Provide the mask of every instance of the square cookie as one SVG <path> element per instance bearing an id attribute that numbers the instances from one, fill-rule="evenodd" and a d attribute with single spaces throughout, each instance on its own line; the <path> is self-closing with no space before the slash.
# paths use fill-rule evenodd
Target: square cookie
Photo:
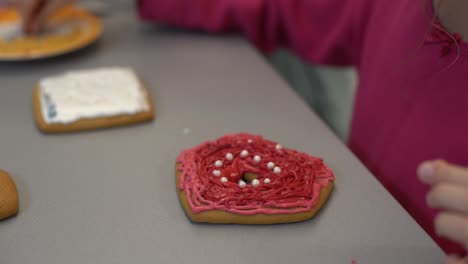
<path id="1" fill-rule="evenodd" d="M 33 92 L 33 105 L 36 122 L 40 130 L 47 133 L 56 133 L 80 131 L 114 127 L 150 121 L 154 119 L 154 108 L 149 93 L 135 73 L 130 68 L 115 67 L 86 70 L 72 71 L 59 75 L 42 79 L 38 83 Z"/>

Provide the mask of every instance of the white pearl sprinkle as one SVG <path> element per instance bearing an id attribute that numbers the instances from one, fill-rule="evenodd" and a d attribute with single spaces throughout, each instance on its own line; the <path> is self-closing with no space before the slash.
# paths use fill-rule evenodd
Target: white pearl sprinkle
<path id="1" fill-rule="evenodd" d="M 229 181 L 228 180 L 226 177 L 222 177 L 221 180 L 221 182 L 225 183 Z"/>
<path id="2" fill-rule="evenodd" d="M 251 139 L 250 139 L 246 142 L 251 143 L 254 141 Z"/>
<path id="3" fill-rule="evenodd" d="M 243 158 L 247 157 L 249 153 L 247 150 L 242 150 L 240 156 Z"/>
<path id="4" fill-rule="evenodd" d="M 215 166 L 219 168 L 220 166 L 221 168 L 223 164 L 221 160 L 217 160 L 214 164 Z"/>
<path id="5" fill-rule="evenodd" d="M 239 184 L 238 182 L 240 188 L 242 188 L 246 187 L 246 182 L 242 181 L 244 180 L 239 180 Z"/>
<path id="6" fill-rule="evenodd" d="M 282 145 L 278 144 L 275 146 L 276 150 L 280 150 L 284 147 Z"/>
<path id="7" fill-rule="evenodd" d="M 255 155 L 253 159 L 256 163 L 259 163 L 261 161 L 261 157 L 259 155 Z"/>
<path id="8" fill-rule="evenodd" d="M 251 182 L 254 187 L 255 187 L 259 186 L 260 182 L 258 179 L 253 179 L 255 180 L 251 180 L 253 181 Z"/>
<path id="9" fill-rule="evenodd" d="M 275 166 L 276 165 L 272 162 L 268 162 L 267 164 L 267 168 L 269 169 L 273 169 Z"/>
<path id="10" fill-rule="evenodd" d="M 233 154 L 231 153 L 227 153 L 226 155 L 226 159 L 230 161 L 233 160 Z"/>
<path id="11" fill-rule="evenodd" d="M 281 172 L 281 168 L 279 167 L 274 167 L 273 171 L 275 174 L 279 174 Z"/>
<path id="12" fill-rule="evenodd" d="M 265 180 L 264 178 L 264 183 L 267 184 L 271 182 L 272 181 L 268 178 L 266 178 Z"/>
<path id="13" fill-rule="evenodd" d="M 221 171 L 219 170 L 214 170 L 213 173 L 214 176 L 219 177 L 221 175 Z"/>

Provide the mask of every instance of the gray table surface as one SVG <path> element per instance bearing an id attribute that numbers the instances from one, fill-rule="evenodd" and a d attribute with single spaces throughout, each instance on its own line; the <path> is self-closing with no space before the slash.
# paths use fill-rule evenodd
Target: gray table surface
<path id="1" fill-rule="evenodd" d="M 17 182 L 21 202 L 19 215 L 0 224 L 0 264 L 167 263 L 350 263 L 355 260 L 359 263 L 443 263 L 443 253 L 365 168 L 292 91 L 251 46 L 240 38 L 232 36 L 215 37 L 202 34 L 177 32 L 140 24 L 130 11 L 114 12 L 105 18 L 106 33 L 97 45 L 75 54 L 39 62 L 0 64 L 0 167 L 10 172 Z M 181 150 L 228 133 L 241 131 L 259 133 L 286 146 L 323 157 L 336 173 L 336 188 L 326 206 L 315 219 L 303 223 L 271 226 L 222 226 L 193 224 L 186 218 L 177 198 L 174 181 L 174 161 Z M 64 135 L 43 135 L 35 128 L 31 104 L 32 87 L 39 78 L 67 70 L 111 65 L 132 66 L 147 83 L 156 104 L 157 120 L 153 123 L 115 129 Z"/>

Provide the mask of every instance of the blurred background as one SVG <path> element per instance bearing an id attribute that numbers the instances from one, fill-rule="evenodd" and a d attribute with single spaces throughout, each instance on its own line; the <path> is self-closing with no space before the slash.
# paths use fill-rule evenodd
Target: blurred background
<path id="1" fill-rule="evenodd" d="M 308 105 L 320 116 L 342 141 L 347 141 L 357 81 L 357 75 L 355 70 L 351 68 L 346 68 L 328 67 L 313 65 L 304 62 L 286 50 L 281 50 L 270 56 L 269 60 L 273 66 Z"/>
<path id="2" fill-rule="evenodd" d="M 357 81 L 356 71 L 351 68 L 341 68 L 312 65 L 303 61 L 287 50 L 279 50 L 267 58 L 273 67 L 289 84 L 295 91 L 323 120 L 335 133 L 342 141 L 346 141 L 348 134 Z M 79 2 L 82 6 L 92 10 L 97 14 L 101 16 L 105 16 L 111 12 L 115 8 L 128 8 L 130 12 L 134 12 L 135 0 L 86 0 Z"/>

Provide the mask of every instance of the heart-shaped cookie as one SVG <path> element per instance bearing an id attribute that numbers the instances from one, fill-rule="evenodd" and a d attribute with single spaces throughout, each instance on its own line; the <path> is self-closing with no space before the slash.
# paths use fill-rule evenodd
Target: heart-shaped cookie
<path id="1" fill-rule="evenodd" d="M 4 171 L 0 170 L 0 220 L 10 217 L 16 214 L 18 210 L 18 194 L 15 183 L 8 173 Z"/>

